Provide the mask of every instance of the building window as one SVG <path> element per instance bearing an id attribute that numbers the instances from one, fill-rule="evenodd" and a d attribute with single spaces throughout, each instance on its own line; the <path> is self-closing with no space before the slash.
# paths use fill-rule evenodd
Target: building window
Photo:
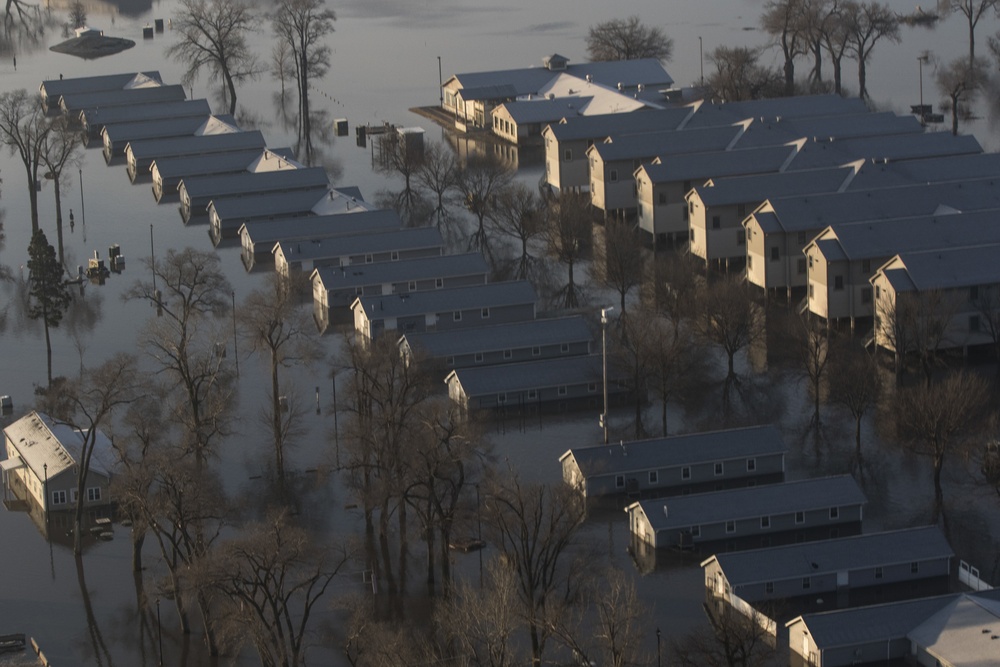
<path id="1" fill-rule="evenodd" d="M 373 263 L 373 255 L 371 254 L 366 254 L 365 257 L 365 263 Z"/>
<path id="2" fill-rule="evenodd" d="M 436 278 L 435 281 L 435 288 L 439 289 L 443 287 L 443 282 L 444 282 L 442 278 Z"/>
<path id="3" fill-rule="evenodd" d="M 752 262 L 753 258 L 752 255 L 747 255 L 747 265 L 748 269 L 752 269 Z"/>
<path id="4" fill-rule="evenodd" d="M 446 357 L 446 365 L 450 367 L 450 366 L 454 366 L 455 361 L 453 356 L 448 356 L 450 357 Z"/>
<path id="5" fill-rule="evenodd" d="M 804 523 L 804 512 L 798 510 L 795 514 L 794 521 L 796 524 L 800 524 Z"/>
<path id="6" fill-rule="evenodd" d="M 691 181 L 687 180 L 683 182 L 683 184 L 682 189 L 685 194 L 689 192 L 692 188 Z"/>
<path id="7" fill-rule="evenodd" d="M 910 567 L 910 571 L 913 575 L 919 572 L 919 562 L 911 562 Z"/>
<path id="8" fill-rule="evenodd" d="M 507 394 L 505 393 L 499 393 L 497 397 L 497 400 L 498 404 L 503 404 L 507 402 Z"/>
<path id="9" fill-rule="evenodd" d="M 872 292 L 871 287 L 862 289 L 861 295 L 863 304 L 871 304 L 872 300 Z"/>
<path id="10" fill-rule="evenodd" d="M 843 276 L 838 275 L 834 277 L 834 289 L 839 291 L 843 291 L 844 285 Z"/>
<path id="11" fill-rule="evenodd" d="M 695 232 L 693 228 L 691 228 L 688 233 L 690 242 L 694 242 L 695 236 Z"/>
<path id="12" fill-rule="evenodd" d="M 563 396 L 567 394 L 567 387 L 565 386 L 560 386 L 557 391 L 558 395 Z"/>
<path id="13" fill-rule="evenodd" d="M 751 472 L 756 470 L 756 462 L 755 458 L 748 458 L 746 464 L 746 469 Z"/>
<path id="14" fill-rule="evenodd" d="M 714 473 L 717 477 L 724 474 L 724 465 L 721 461 L 714 464 Z"/>
<path id="15" fill-rule="evenodd" d="M 691 536 L 694 538 L 700 538 L 700 526 L 692 526 L 690 530 Z"/>
<path id="16" fill-rule="evenodd" d="M 813 256 L 809 254 L 808 259 L 808 266 L 811 270 L 812 269 L 814 265 Z"/>
<path id="17" fill-rule="evenodd" d="M 482 363 L 484 358 L 484 357 L 483 353 L 475 353 L 474 359 L 476 363 Z"/>
<path id="18" fill-rule="evenodd" d="M 561 353 L 565 353 L 569 352 L 569 344 L 567 343 L 562 343 L 560 347 L 560 351 Z"/>
<path id="19" fill-rule="evenodd" d="M 862 270 L 865 275 L 871 275 L 871 259 L 866 259 L 862 261 Z"/>
<path id="20" fill-rule="evenodd" d="M 615 169 L 611 169 L 609 173 L 609 182 L 613 183 L 618 181 L 618 171 Z"/>
<path id="21" fill-rule="evenodd" d="M 716 215 L 712 217 L 712 228 L 715 229 L 720 229 L 721 227 L 721 217 Z"/>
<path id="22" fill-rule="evenodd" d="M 399 259 L 399 252 L 397 251 L 393 251 L 390 253 L 390 257 L 391 261 L 398 261 Z"/>
<path id="23" fill-rule="evenodd" d="M 67 495 L 65 490 L 58 490 L 52 492 L 52 501 L 54 505 L 66 504 L 67 500 Z"/>
<path id="24" fill-rule="evenodd" d="M 364 288 L 362 287 L 356 287 L 356 295 L 361 297 L 364 293 Z"/>
<path id="25" fill-rule="evenodd" d="M 883 567 L 879 566 L 875 568 L 875 570 L 874 575 L 875 579 L 882 579 L 883 577 Z"/>
<path id="26" fill-rule="evenodd" d="M 623 475 L 617 475 L 615 478 L 615 484 L 616 488 L 624 488 L 625 484 L 625 480 Z"/>
<path id="27" fill-rule="evenodd" d="M 737 245 L 745 245 L 746 241 L 746 229 L 741 228 L 736 231 L 736 239 Z"/>
<path id="28" fill-rule="evenodd" d="M 806 261 L 803 257 L 802 259 L 797 259 L 797 273 L 800 275 L 805 275 L 807 266 Z"/>
<path id="29" fill-rule="evenodd" d="M 658 195 L 658 203 L 662 205 L 666 204 L 667 202 L 666 192 L 660 192 Z"/>
<path id="30" fill-rule="evenodd" d="M 571 161 L 573 158 L 572 149 L 566 149 L 564 152 L 564 161 Z"/>
<path id="31" fill-rule="evenodd" d="M 802 581 L 802 589 L 804 590 L 808 590 L 811 586 L 811 582 L 809 577 L 804 577 Z"/>
<path id="32" fill-rule="evenodd" d="M 417 285 L 416 281 L 409 281 L 408 284 L 408 291 L 414 291 L 417 289 Z"/>
<path id="33" fill-rule="evenodd" d="M 649 484 L 658 484 L 658 471 L 653 471 L 649 471 L 648 478 Z"/>
<path id="34" fill-rule="evenodd" d="M 591 392 L 596 392 L 597 390 L 597 383 L 589 383 L 588 386 L 588 391 Z"/>
<path id="35" fill-rule="evenodd" d="M 832 521 L 839 518 L 839 507 L 831 507 L 829 511 L 829 517 Z"/>
<path id="36" fill-rule="evenodd" d="M 503 351 L 503 358 L 507 360 L 511 359 L 512 357 L 512 350 L 508 349 L 507 349 Z"/>
<path id="37" fill-rule="evenodd" d="M 87 502 L 96 502 L 101 500 L 101 487 L 92 487 L 87 489 Z"/>
<path id="38" fill-rule="evenodd" d="M 531 400 L 533 400 L 537 398 L 537 391 L 534 389 L 529 389 L 527 393 L 527 398 Z"/>
<path id="39" fill-rule="evenodd" d="M 979 298 L 979 288 L 978 284 L 973 286 L 970 286 L 969 291 L 969 298 L 970 302 L 976 302 Z"/>
<path id="40" fill-rule="evenodd" d="M 481 318 L 484 319 L 488 319 L 490 316 L 490 311 L 488 307 L 485 307 L 481 309 Z"/>
<path id="41" fill-rule="evenodd" d="M 691 478 L 691 468 L 687 466 L 682 467 L 681 474 L 682 479 L 687 480 Z"/>
<path id="42" fill-rule="evenodd" d="M 804 232 L 798 232 L 797 235 L 797 243 L 804 246 L 805 245 L 807 240 L 806 233 Z"/>
<path id="43" fill-rule="evenodd" d="M 760 525 L 761 529 L 770 529 L 770 516 L 762 516 L 760 519 Z"/>
<path id="44" fill-rule="evenodd" d="M 726 521 L 725 528 L 725 533 L 735 533 L 736 528 L 735 525 L 735 521 L 731 520 Z"/>
<path id="45" fill-rule="evenodd" d="M 453 321 L 457 322 L 462 320 L 462 312 L 460 311 L 454 311 L 453 314 Z"/>
<path id="46" fill-rule="evenodd" d="M 980 319 L 979 315 L 973 315 L 969 317 L 969 332 L 978 332 L 980 329 Z"/>
<path id="47" fill-rule="evenodd" d="M 778 261 L 780 257 L 779 247 L 776 246 L 771 248 L 771 261 Z"/>
<path id="48" fill-rule="evenodd" d="M 810 298 L 814 297 L 814 293 L 815 291 L 813 282 L 808 285 L 808 295 Z"/>
<path id="49" fill-rule="evenodd" d="M 534 348 L 533 346 L 531 352 L 532 356 L 540 356 L 541 352 L 540 347 L 536 346 Z"/>
<path id="50" fill-rule="evenodd" d="M 774 587 L 773 582 L 766 582 L 765 585 L 765 593 L 768 594 L 773 594 L 774 590 Z"/>

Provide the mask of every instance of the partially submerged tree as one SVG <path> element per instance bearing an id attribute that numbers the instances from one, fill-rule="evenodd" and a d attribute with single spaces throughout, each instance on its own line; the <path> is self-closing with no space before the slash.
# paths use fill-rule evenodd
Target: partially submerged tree
<path id="1" fill-rule="evenodd" d="M 69 119 L 65 116 L 61 116 L 52 122 L 51 126 L 45 137 L 39 157 L 41 163 L 46 169 L 45 177 L 53 181 L 56 210 L 57 247 L 60 264 L 65 265 L 63 241 L 62 193 L 67 184 L 64 172 L 69 168 L 78 167 L 82 159 L 82 152 L 78 132 L 69 127 Z"/>
<path id="2" fill-rule="evenodd" d="M 29 259 L 27 265 L 29 273 L 28 316 L 32 319 L 41 319 L 44 327 L 47 355 L 47 377 L 48 385 L 52 385 L 52 352 L 50 334 L 50 328 L 58 327 L 67 308 L 72 299 L 72 295 L 65 281 L 63 268 L 56 255 L 55 249 L 49 244 L 43 231 L 39 229 L 33 234 L 28 250 Z"/>
<path id="3" fill-rule="evenodd" d="M 706 287 L 702 298 L 702 311 L 697 321 L 700 332 L 706 339 L 720 346 L 727 356 L 727 386 L 738 379 L 735 369 L 735 355 L 750 346 L 764 334 L 764 322 L 758 306 L 750 297 L 746 289 L 737 278 L 724 277 L 717 280 Z"/>
<path id="4" fill-rule="evenodd" d="M 532 278 L 535 259 L 529 248 L 529 243 L 541 234 L 544 222 L 541 210 L 541 205 L 536 194 L 521 182 L 514 182 L 501 190 L 497 197 L 497 205 L 489 212 L 488 217 L 491 228 L 502 237 L 508 237 L 517 244 L 518 255 L 512 261 L 513 269 L 508 273 L 512 279 L 525 280 Z"/>
<path id="5" fill-rule="evenodd" d="M 866 2 L 854 3 L 845 3 L 845 16 L 847 20 L 847 53 L 851 55 L 858 64 L 859 98 L 868 98 L 867 83 L 867 66 L 877 43 L 882 40 L 898 43 L 900 39 L 900 23 L 897 15 L 890 7 L 875 0 Z"/>
<path id="6" fill-rule="evenodd" d="M 87 15 L 85 6 L 81 0 L 75 0 L 70 4 L 69 13 L 70 24 L 72 28 L 81 28 L 87 25 Z"/>
<path id="7" fill-rule="evenodd" d="M 182 79 L 184 85 L 190 85 L 204 69 L 208 71 L 209 81 L 220 81 L 223 86 L 224 99 L 228 100 L 229 114 L 235 114 L 237 99 L 236 85 L 247 80 L 256 78 L 260 72 L 256 56 L 249 43 L 249 37 L 256 31 L 257 19 L 250 6 L 243 0 L 181 0 L 181 9 L 174 23 L 173 29 L 180 39 L 168 48 L 167 56 L 175 59 L 187 67 Z"/>
<path id="8" fill-rule="evenodd" d="M 450 222 L 450 217 L 449 207 L 452 203 L 452 197 L 457 188 L 459 171 L 454 151 L 442 142 L 432 142 L 425 145 L 423 158 L 415 174 L 416 183 L 422 188 L 430 192 L 433 196 L 433 208 L 432 217 L 439 230 L 443 232 Z"/>
<path id="9" fill-rule="evenodd" d="M 848 410 L 855 422 L 855 458 L 858 463 L 863 462 L 862 443 L 862 421 L 866 413 L 875 405 L 879 395 L 880 383 L 876 361 L 868 352 L 859 346 L 848 343 L 838 347 L 834 352 L 828 374 L 831 400 L 843 406 Z"/>
<path id="10" fill-rule="evenodd" d="M 749 616 L 725 603 L 723 609 L 709 613 L 711 626 L 692 631 L 671 642 L 669 648 L 672 664 L 681 667 L 764 667 L 772 663 L 777 651 L 771 635 L 765 627 L 759 612 L 753 610 Z"/>
<path id="11" fill-rule="evenodd" d="M 38 201 L 37 193 L 41 188 L 38 174 L 47 135 L 51 127 L 43 113 L 39 95 L 30 95 L 24 88 L 0 94 L 0 137 L 11 153 L 18 156 L 25 170 L 29 199 L 32 232 L 39 230 Z M 8 1 L 8 16 L 11 5 Z"/>
<path id="12" fill-rule="evenodd" d="M 967 24 L 968 34 L 969 57 L 966 63 L 969 67 L 974 67 L 976 59 L 975 52 L 975 32 L 979 23 L 985 16 L 989 15 L 995 18 L 1000 8 L 1000 0 L 937 0 L 938 9 L 943 15 L 958 14 L 964 17 Z"/>
<path id="13" fill-rule="evenodd" d="M 764 11 L 760 20 L 762 29 L 772 38 L 774 44 L 781 50 L 784 61 L 783 69 L 784 77 L 784 94 L 789 97 L 795 93 L 795 59 L 808 53 L 810 45 L 805 28 L 807 7 L 804 0 L 769 0 L 764 6 Z"/>
<path id="14" fill-rule="evenodd" d="M 469 157 L 459 169 L 457 176 L 457 187 L 464 200 L 464 206 L 475 218 L 477 225 L 475 230 L 469 237 L 469 250 L 479 250 L 492 264 L 494 259 L 485 220 L 498 208 L 500 193 L 513 181 L 514 171 L 493 155 Z"/>
<path id="15" fill-rule="evenodd" d="M 554 300 L 561 308 L 577 308 L 581 301 L 581 290 L 576 281 L 575 272 L 576 265 L 585 258 L 591 249 L 595 216 L 588 196 L 575 193 L 563 193 L 555 200 L 550 202 L 545 211 L 545 226 L 544 235 L 549 255 L 568 268 L 567 282 L 556 294 Z"/>
<path id="16" fill-rule="evenodd" d="M 673 40 L 666 35 L 661 28 L 644 25 L 639 16 L 634 15 L 624 19 L 613 19 L 593 25 L 588 29 L 587 44 L 587 51 L 590 61 L 612 61 L 651 58 L 661 61 L 670 61 L 673 49 Z"/>
<path id="17" fill-rule="evenodd" d="M 963 110 L 968 108 L 975 96 L 982 86 L 986 78 L 987 64 L 981 59 L 974 59 L 970 61 L 961 57 L 938 69 L 935 75 L 935 79 L 939 90 L 948 100 L 952 118 L 952 134 L 958 136 L 959 118 Z"/>
<path id="18" fill-rule="evenodd" d="M 708 76 L 707 84 L 713 97 L 726 102 L 742 101 L 779 96 L 783 90 L 783 78 L 778 72 L 760 63 L 761 52 L 759 48 L 718 46 L 709 54 L 708 59 L 715 67 L 715 71 Z"/>
<path id="19" fill-rule="evenodd" d="M 597 244 L 594 255 L 595 270 L 600 283 L 618 293 L 619 299 L 620 316 L 623 317 L 627 314 L 626 305 L 628 295 L 632 290 L 641 285 L 645 277 L 645 265 L 642 240 L 639 232 L 631 223 L 608 219 L 604 225 L 603 243 Z"/>

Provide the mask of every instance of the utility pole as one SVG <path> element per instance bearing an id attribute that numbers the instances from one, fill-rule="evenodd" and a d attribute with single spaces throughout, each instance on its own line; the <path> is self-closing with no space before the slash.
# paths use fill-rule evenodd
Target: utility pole
<path id="1" fill-rule="evenodd" d="M 608 396 L 607 373 L 607 358 L 606 331 L 608 320 L 607 314 L 614 311 L 614 307 L 607 307 L 601 309 L 602 341 L 603 383 L 603 412 L 600 420 L 603 430 L 604 444 L 607 444 L 609 439 L 608 430 Z"/>

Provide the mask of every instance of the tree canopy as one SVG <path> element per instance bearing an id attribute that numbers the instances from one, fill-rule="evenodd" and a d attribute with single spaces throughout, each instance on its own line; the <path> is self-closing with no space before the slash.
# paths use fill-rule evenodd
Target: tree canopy
<path id="1" fill-rule="evenodd" d="M 638 16 L 633 15 L 625 19 L 614 19 L 590 26 L 586 40 L 588 56 L 591 61 L 610 61 L 652 58 L 662 61 L 670 61 L 673 49 L 673 40 L 665 34 L 661 28 L 644 25 Z"/>

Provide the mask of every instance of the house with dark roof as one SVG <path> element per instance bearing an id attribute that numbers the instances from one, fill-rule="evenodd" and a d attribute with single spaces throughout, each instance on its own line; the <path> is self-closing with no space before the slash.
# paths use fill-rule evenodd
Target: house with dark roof
<path id="1" fill-rule="evenodd" d="M 222 240 L 236 237 L 241 226 L 248 221 L 337 214 L 351 214 L 373 208 L 363 200 L 357 187 L 334 187 L 327 185 L 319 188 L 286 192 L 277 192 L 240 196 L 217 197 L 212 199 L 206 208 L 210 227 L 209 234 L 215 244 L 219 244 Z"/>
<path id="2" fill-rule="evenodd" d="M 535 360 L 586 355 L 591 354 L 592 333 L 584 318 L 577 316 L 535 319 L 462 330 L 413 332 L 403 333 L 398 342 L 401 353 L 407 360 L 416 357 L 447 369 L 515 363 Z"/>
<path id="3" fill-rule="evenodd" d="M 178 186 L 181 218 L 187 223 L 192 217 L 206 216 L 208 205 L 213 198 L 311 190 L 328 186 L 329 178 L 324 167 L 304 167 L 302 168 L 254 172 L 240 172 L 224 174 L 193 176 L 183 178 Z"/>
<path id="4" fill-rule="evenodd" d="M 777 543 L 799 539 L 818 539 L 860 532 L 866 496 L 849 474 L 675 497 L 659 500 L 640 500 L 628 506 L 629 526 L 635 540 L 652 548 L 691 547 L 706 542 L 726 542 L 732 545 L 751 543 Z"/>
<path id="5" fill-rule="evenodd" d="M 122 90 L 151 84 L 162 85 L 161 74 L 157 71 L 133 72 L 83 77 L 64 78 L 42 81 L 39 90 L 43 107 L 50 109 L 54 109 L 60 106 L 63 94 L 76 94 L 93 93 Z"/>
<path id="6" fill-rule="evenodd" d="M 444 248 L 444 241 L 438 229 L 433 227 L 407 228 L 356 235 L 313 239 L 307 242 L 279 240 L 272 249 L 276 271 L 286 277 L 296 271 L 304 271 L 311 274 L 312 270 L 319 267 L 336 266 L 341 267 L 442 256 Z"/>
<path id="7" fill-rule="evenodd" d="M 382 259 L 373 263 L 359 263 L 324 265 L 315 267 L 310 274 L 312 286 L 314 316 L 320 329 L 324 331 L 331 322 L 349 322 L 353 316 L 350 310 L 351 302 L 360 297 L 372 297 L 486 284 L 490 269 L 480 252 L 453 255 L 435 255 L 406 258 L 400 253 L 398 261 Z M 369 238 L 365 235 L 357 235 L 351 238 L 337 237 L 340 242 L 356 239 Z M 373 250 L 369 242 L 362 247 Z"/>
<path id="8" fill-rule="evenodd" d="M 72 123 L 78 123 L 81 112 L 93 108 L 105 108 L 123 106 L 158 104 L 180 101 L 186 99 L 186 94 L 182 85 L 164 85 L 157 82 L 150 82 L 150 85 L 116 90 L 78 93 L 62 93 L 59 106 L 62 113 L 66 114 Z"/>
<path id="9" fill-rule="evenodd" d="M 834 611 L 804 614 L 786 623 L 792 665 L 807 665 L 815 667 L 842 667 L 873 664 L 914 664 L 927 667 L 950 666 L 988 666 L 996 664 L 1000 639 L 1000 588 L 980 592 L 951 594 Z"/>
<path id="10" fill-rule="evenodd" d="M 138 105 L 115 107 L 92 108 L 81 111 L 79 116 L 86 144 L 101 138 L 103 131 L 107 125 L 127 124 L 166 119 L 174 119 L 195 116 L 207 117 L 212 113 L 209 103 L 203 98 L 192 100 L 183 100 L 150 105 Z"/>
<path id="11" fill-rule="evenodd" d="M 780 432 L 773 426 L 767 425 L 699 433 L 694 433 L 615 444 L 571 448 L 560 457 L 564 482 L 578 490 L 587 498 L 626 494 L 634 496 L 656 497 L 784 481 L 786 447 Z"/>
<path id="12" fill-rule="evenodd" d="M 208 135 L 242 132 L 234 118 L 227 114 L 218 115 L 210 114 L 204 116 L 183 116 L 167 119 L 162 118 L 137 122 L 118 123 L 105 125 L 102 135 L 104 155 L 107 163 L 111 164 L 114 158 L 123 156 L 128 143 L 135 140 Z"/>
<path id="13" fill-rule="evenodd" d="M 909 598 L 947 592 L 954 553 L 940 529 L 935 526 L 913 528 L 738 552 L 720 552 L 702 562 L 707 593 L 715 611 L 721 611 L 726 606 L 742 611 L 753 609 L 752 616 L 767 618 L 775 631 L 783 628 L 784 622 L 806 610 L 826 610 L 861 605 L 891 596 Z"/>
<path id="14" fill-rule="evenodd" d="M 267 165 L 283 166 L 289 169 L 299 168 L 303 166 L 296 162 L 294 152 L 288 147 L 271 149 L 265 148 L 243 148 L 217 153 L 156 158 L 149 167 L 152 180 L 153 193 L 158 203 L 177 194 L 177 188 L 182 178 L 208 175 L 244 172 L 267 171 Z"/>
<path id="15" fill-rule="evenodd" d="M 376 297 L 358 297 L 352 304 L 356 334 L 363 340 L 376 340 L 384 331 L 415 332 L 437 330 L 462 329 L 535 319 L 537 296 L 529 281 L 510 281 L 471 286 Z"/>
<path id="16" fill-rule="evenodd" d="M 267 146 L 261 131 L 254 130 L 201 136 L 176 137 L 130 141 L 126 148 L 127 171 L 130 179 L 135 182 L 150 173 L 153 162 L 161 158 L 219 154 L 242 149 L 253 149 L 262 150 Z"/>
<path id="17" fill-rule="evenodd" d="M 500 410 L 504 415 L 519 416 L 584 409 L 601 410 L 603 405 L 603 366 L 601 354 L 488 366 L 456 368 L 445 379 L 450 399 L 467 414 L 487 410 Z M 608 373 L 608 406 L 624 405 L 632 396 L 625 373 L 609 364 Z"/>

